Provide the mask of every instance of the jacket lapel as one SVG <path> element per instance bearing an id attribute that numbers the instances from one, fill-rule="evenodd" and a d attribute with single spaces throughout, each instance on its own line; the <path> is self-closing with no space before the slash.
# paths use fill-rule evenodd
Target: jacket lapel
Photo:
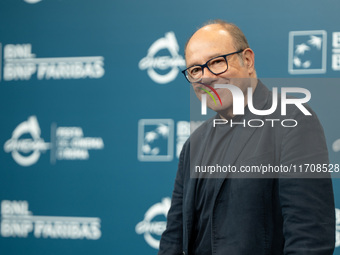
<path id="1" fill-rule="evenodd" d="M 196 190 L 197 178 L 193 178 L 189 177 L 187 188 L 184 199 L 183 212 L 185 215 L 185 224 L 183 236 L 184 240 L 184 250 L 188 252 L 188 247 L 193 225 L 194 214 L 195 208 L 195 194 Z M 230 162 L 230 165 L 234 165 L 243 149 L 254 132 L 257 128 L 245 128 L 238 124 L 232 132 L 235 132 L 232 139 L 230 148 L 234 148 L 231 150 L 229 150 L 227 155 L 225 155 L 227 161 L 225 162 Z M 269 90 L 264 86 L 259 79 L 257 86 L 253 94 L 253 102 L 255 109 L 263 109 L 267 102 L 270 94 Z M 220 178 L 216 179 L 216 183 L 214 193 L 214 203 L 216 203 L 216 199 L 227 176 L 222 174 Z M 245 115 L 236 122 L 240 122 L 249 119 L 258 118 L 258 116 L 251 113 L 247 107 L 246 108 Z M 191 166 L 186 166 L 186 169 L 190 169 Z M 203 133 L 201 139 L 203 139 L 204 135 Z M 194 149 L 192 145 L 191 144 L 191 149 Z M 188 164 L 190 165 L 190 159 Z"/>
<path id="2" fill-rule="evenodd" d="M 241 126 L 243 125 L 236 125 L 234 130 L 234 134 L 231 141 L 230 148 L 234 148 L 231 150 L 229 150 L 227 155 L 225 155 L 227 161 L 230 165 L 234 165 L 243 149 L 247 144 L 256 129 L 257 128 L 246 127 Z M 259 79 L 257 86 L 253 94 L 253 102 L 254 108 L 259 110 L 264 108 L 268 102 L 268 98 L 271 94 L 270 92 L 263 84 Z M 227 172 L 226 174 L 222 175 L 216 181 L 214 196 L 215 201 L 227 176 Z M 249 111 L 247 106 L 245 110 L 245 115 L 236 122 L 241 122 L 244 120 L 248 121 L 250 119 L 259 119 L 259 116 L 254 114 Z"/>

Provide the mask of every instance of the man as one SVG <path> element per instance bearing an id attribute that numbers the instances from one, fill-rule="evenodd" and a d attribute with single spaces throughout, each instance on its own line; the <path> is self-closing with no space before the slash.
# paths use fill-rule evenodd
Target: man
<path id="1" fill-rule="evenodd" d="M 319 178 L 303 174 L 294 175 L 279 173 L 279 178 L 260 178 L 256 175 L 239 175 L 232 173 L 224 173 L 207 179 L 207 172 L 197 173 L 197 166 L 237 166 L 237 170 L 244 166 L 263 165 L 280 166 L 315 164 L 328 164 L 328 155 L 323 130 L 315 114 L 308 106 L 304 105 L 311 116 L 305 115 L 296 105 L 288 105 L 286 118 L 295 120 L 299 124 L 295 127 L 284 127 L 273 123 L 255 128 L 246 127 L 241 124 L 250 119 L 263 119 L 269 116 L 259 116 L 248 110 L 251 106 L 258 110 L 269 110 L 275 101 L 272 93 L 257 78 L 254 63 L 254 52 L 250 49 L 245 37 L 239 28 L 232 24 L 217 20 L 197 30 L 189 40 L 185 48 L 187 69 L 183 72 L 200 100 L 206 95 L 208 107 L 215 111 L 218 115 L 203 124 L 193 133 L 182 149 L 172 199 L 171 207 L 168 214 L 167 227 L 161 238 L 159 254 L 191 254 L 200 255 L 215 254 L 219 255 L 226 254 L 236 255 L 257 254 L 333 254 L 335 239 L 335 218 L 333 193 L 331 180 L 327 173 Z M 217 88 L 216 84 L 234 84 L 244 93 L 244 115 L 235 115 L 233 109 L 234 99 L 229 89 Z M 270 115 L 269 119 L 282 119 L 279 101 L 277 110 Z M 218 94 L 220 98 L 220 104 L 216 104 L 211 98 L 207 96 L 208 92 Z M 240 123 L 233 126 L 213 124 L 216 118 L 229 123 Z M 252 103 L 248 102 L 246 93 L 252 93 Z"/>

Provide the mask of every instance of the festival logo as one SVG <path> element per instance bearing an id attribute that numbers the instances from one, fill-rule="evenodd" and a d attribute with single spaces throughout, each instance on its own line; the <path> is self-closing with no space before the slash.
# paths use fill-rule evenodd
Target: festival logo
<path id="1" fill-rule="evenodd" d="M 41 152 L 46 152 L 46 150 L 50 149 L 50 143 L 45 143 L 43 139 L 40 136 L 41 132 L 36 116 L 32 116 L 27 119 L 29 120 L 23 122 L 17 126 L 14 130 L 12 134 L 12 138 L 7 141 L 4 145 L 4 149 L 6 153 L 11 153 L 13 158 L 15 162 L 22 166 L 29 166 L 35 164 L 38 160 L 40 158 Z"/>
<path id="2" fill-rule="evenodd" d="M 333 151 L 335 152 L 339 152 L 340 150 L 340 139 L 337 139 L 337 140 L 333 142 L 332 147 Z"/>
<path id="3" fill-rule="evenodd" d="M 150 207 L 146 213 L 145 213 L 143 221 L 140 222 L 136 225 L 135 230 L 137 234 L 143 234 L 145 240 L 151 247 L 155 249 L 159 249 L 160 240 L 161 234 L 165 231 L 166 227 L 166 219 L 171 203 L 171 199 L 168 197 L 162 199 L 163 202 L 157 203 Z M 162 217 L 162 219 L 158 217 Z"/>
<path id="4" fill-rule="evenodd" d="M 5 142 L 4 147 L 4 151 L 11 154 L 15 162 L 22 166 L 27 167 L 37 163 L 42 153 L 50 149 L 50 158 L 51 164 L 55 164 L 57 160 L 88 160 L 90 156 L 89 155 L 89 150 L 102 150 L 104 147 L 104 143 L 102 137 L 85 137 L 82 127 L 72 126 L 63 127 L 59 126 L 55 123 L 51 123 L 51 137 L 52 141 L 49 143 L 45 142 L 41 137 L 41 130 L 36 116 L 30 116 L 27 121 L 20 123 L 14 130 L 10 139 Z"/>
<path id="5" fill-rule="evenodd" d="M 155 82 L 161 84 L 165 84 L 175 80 L 180 70 L 180 67 L 185 67 L 185 61 L 183 57 L 179 53 L 179 46 L 176 39 L 174 32 L 167 32 L 164 38 L 161 38 L 155 41 L 150 47 L 148 51 L 147 56 L 140 60 L 139 65 L 140 70 L 146 70 L 150 78 Z M 165 50 L 167 51 L 166 55 L 161 56 L 156 54 Z M 170 52 L 170 56 L 168 55 Z"/>
<path id="6" fill-rule="evenodd" d="M 24 0 L 25 2 L 31 4 L 35 4 L 43 0 Z"/>

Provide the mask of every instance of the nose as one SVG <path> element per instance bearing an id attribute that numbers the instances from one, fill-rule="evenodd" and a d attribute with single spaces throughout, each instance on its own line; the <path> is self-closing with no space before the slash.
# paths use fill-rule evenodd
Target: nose
<path id="1" fill-rule="evenodd" d="M 204 67 L 203 72 L 201 83 L 205 85 L 209 85 L 210 86 L 217 82 L 218 78 L 218 76 L 214 74 L 206 67 Z"/>
<path id="2" fill-rule="evenodd" d="M 204 66 L 202 72 L 203 70 L 202 78 L 211 78 L 218 77 L 210 71 L 207 66 Z"/>

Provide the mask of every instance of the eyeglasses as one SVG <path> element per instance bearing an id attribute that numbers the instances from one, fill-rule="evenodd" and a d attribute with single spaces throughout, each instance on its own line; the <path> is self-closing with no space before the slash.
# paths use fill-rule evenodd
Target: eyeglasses
<path id="1" fill-rule="evenodd" d="M 245 49 L 223 55 L 215 57 L 207 61 L 205 64 L 201 65 L 194 65 L 182 71 L 182 72 L 186 78 L 190 83 L 199 81 L 202 77 L 204 73 L 204 69 L 206 66 L 208 70 L 212 73 L 216 75 L 226 72 L 228 69 L 228 65 L 227 56 L 243 52 L 244 50 Z"/>

